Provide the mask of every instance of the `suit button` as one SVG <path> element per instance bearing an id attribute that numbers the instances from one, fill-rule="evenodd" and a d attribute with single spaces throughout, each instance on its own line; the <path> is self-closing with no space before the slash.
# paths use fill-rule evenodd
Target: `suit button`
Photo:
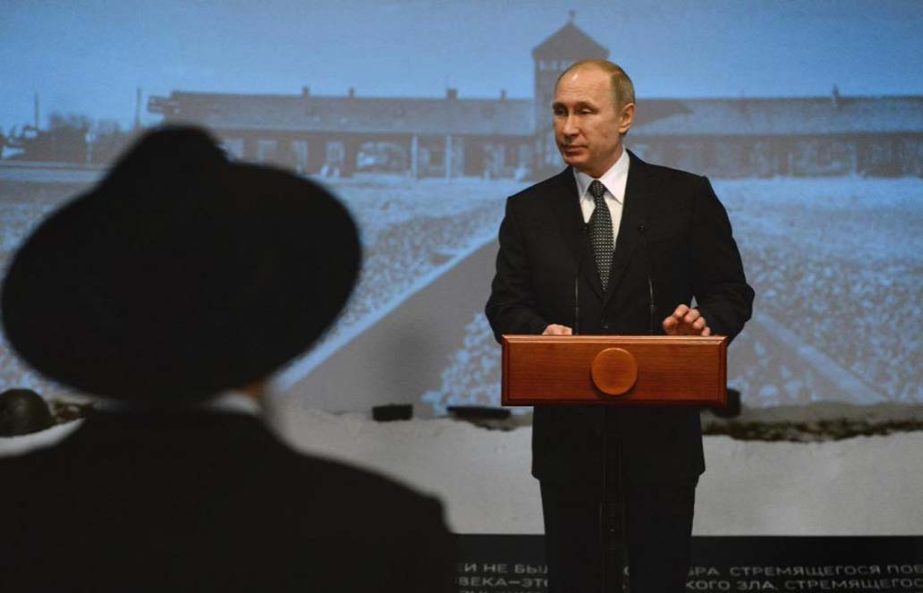
<path id="1" fill-rule="evenodd" d="M 609 323 L 603 323 L 602 325 L 602 329 L 605 330 L 611 329 Z"/>

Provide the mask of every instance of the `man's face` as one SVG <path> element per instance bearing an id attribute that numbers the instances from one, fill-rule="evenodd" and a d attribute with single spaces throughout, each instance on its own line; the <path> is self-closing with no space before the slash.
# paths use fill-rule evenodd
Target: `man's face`
<path id="1" fill-rule="evenodd" d="M 627 132 L 633 122 L 634 104 L 630 103 L 616 108 L 611 80 L 611 75 L 598 68 L 580 68 L 567 74 L 558 82 L 552 107 L 556 142 L 564 160 L 567 164 L 593 177 L 599 177 L 614 164 L 621 154 L 622 147 L 620 134 Z"/>

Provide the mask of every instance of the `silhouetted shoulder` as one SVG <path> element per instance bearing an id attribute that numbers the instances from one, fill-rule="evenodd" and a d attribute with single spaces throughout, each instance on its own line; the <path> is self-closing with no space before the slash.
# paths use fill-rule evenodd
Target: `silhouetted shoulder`
<path id="1" fill-rule="evenodd" d="M 364 531 L 373 526 L 389 532 L 430 530 L 434 532 L 446 531 L 442 506 L 439 501 L 393 479 L 365 469 L 339 462 L 297 454 L 300 458 L 302 486 L 309 490 L 319 509 L 328 504 L 337 508 L 350 508 L 351 512 L 347 521 L 333 519 L 329 521 L 332 529 L 341 530 L 355 526 Z M 319 523 L 327 523 L 328 517 L 319 518 Z"/>
<path id="2" fill-rule="evenodd" d="M 94 418 L 58 445 L 16 457 L 0 458 L 0 517 L 5 527 L 0 547 L 0 573 L 18 585 L 5 591 L 75 590 L 73 586 L 92 583 L 94 591 L 118 591 L 131 582 L 135 591 L 173 590 L 230 591 L 260 590 L 417 591 L 448 591 L 455 548 L 438 501 L 388 477 L 336 461 L 298 453 L 281 442 L 254 417 L 220 414 L 188 414 L 154 417 L 107 415 Z"/>

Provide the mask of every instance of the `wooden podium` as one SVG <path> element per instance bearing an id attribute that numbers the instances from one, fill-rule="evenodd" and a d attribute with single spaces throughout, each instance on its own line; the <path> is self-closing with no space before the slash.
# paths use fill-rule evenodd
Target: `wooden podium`
<path id="1" fill-rule="evenodd" d="M 502 341 L 502 405 L 509 406 L 556 404 L 593 405 L 700 406 L 724 407 L 727 401 L 726 384 L 727 337 L 673 336 L 556 336 L 504 335 Z"/>
<path id="2" fill-rule="evenodd" d="M 603 405 L 604 418 L 608 416 L 607 406 L 698 406 L 725 407 L 727 402 L 726 379 L 727 337 L 673 336 L 555 336 L 505 335 L 502 339 L 502 404 L 506 406 L 535 405 Z M 614 444 L 614 454 L 610 455 L 607 431 L 603 429 L 601 474 L 602 492 L 600 507 L 600 544 L 604 550 L 601 571 L 602 593 L 624 593 L 623 571 L 628 560 L 624 537 L 625 502 L 622 472 L 622 450 L 617 440 Z"/>

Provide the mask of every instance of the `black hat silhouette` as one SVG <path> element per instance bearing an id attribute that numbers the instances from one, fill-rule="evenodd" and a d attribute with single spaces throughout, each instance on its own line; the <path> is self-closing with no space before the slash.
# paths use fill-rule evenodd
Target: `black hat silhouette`
<path id="1" fill-rule="evenodd" d="M 2 317 L 7 339 L 22 358 L 48 377 L 86 392 L 112 398 L 175 402 L 202 398 L 260 380 L 306 349 L 331 324 L 346 302 L 358 274 L 360 256 L 357 229 L 346 209 L 320 185 L 279 170 L 230 162 L 209 135 L 195 128 L 175 127 L 150 131 L 120 160 L 97 187 L 54 212 L 28 238 L 12 259 L 2 290 Z"/>

